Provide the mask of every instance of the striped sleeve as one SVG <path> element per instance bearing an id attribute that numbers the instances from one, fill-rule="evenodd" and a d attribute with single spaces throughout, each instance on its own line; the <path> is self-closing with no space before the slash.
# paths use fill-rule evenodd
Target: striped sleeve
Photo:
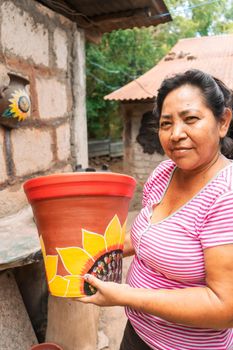
<path id="1" fill-rule="evenodd" d="M 199 233 L 199 236 L 203 249 L 210 247 L 213 247 L 218 245 L 227 244 L 233 243 L 233 191 L 229 191 L 217 199 L 208 212 L 203 224 L 202 228 Z"/>
<path id="2" fill-rule="evenodd" d="M 149 196 L 150 190 L 153 184 L 153 180 L 156 175 L 156 173 L 157 169 L 155 169 L 150 175 L 145 184 L 143 189 L 142 202 L 142 206 L 145 207 L 147 203 Z"/>
<path id="3" fill-rule="evenodd" d="M 174 162 L 170 160 L 165 160 L 160 163 L 151 174 L 145 184 L 143 189 L 142 206 L 145 207 L 149 201 L 153 198 L 153 200 L 158 200 L 163 192 L 166 186 L 170 175 L 175 166 Z"/>

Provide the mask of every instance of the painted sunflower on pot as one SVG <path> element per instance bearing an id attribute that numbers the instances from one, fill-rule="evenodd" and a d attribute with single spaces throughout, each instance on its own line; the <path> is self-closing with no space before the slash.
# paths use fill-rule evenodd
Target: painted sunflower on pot
<path id="1" fill-rule="evenodd" d="M 122 267 L 123 247 L 125 236 L 126 221 L 122 227 L 117 215 L 115 215 L 109 223 L 105 230 L 104 235 L 82 229 L 82 247 L 75 247 L 55 248 L 59 255 L 47 255 L 42 236 L 40 236 L 41 247 L 44 260 L 49 289 L 52 295 L 64 297 L 80 297 L 86 295 L 90 295 L 95 293 L 95 289 L 85 281 L 83 277 L 87 273 L 91 274 L 104 281 L 110 281 L 121 282 L 122 272 Z M 59 258 L 68 274 L 63 276 L 57 274 Z"/>

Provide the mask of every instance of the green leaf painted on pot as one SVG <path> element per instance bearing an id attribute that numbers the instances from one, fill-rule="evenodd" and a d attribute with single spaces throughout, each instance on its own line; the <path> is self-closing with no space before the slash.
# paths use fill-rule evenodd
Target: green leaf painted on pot
<path id="1" fill-rule="evenodd" d="M 8 108 L 3 112 L 2 116 L 8 118 L 9 118 L 13 117 L 13 113 L 12 113 L 10 108 Z"/>

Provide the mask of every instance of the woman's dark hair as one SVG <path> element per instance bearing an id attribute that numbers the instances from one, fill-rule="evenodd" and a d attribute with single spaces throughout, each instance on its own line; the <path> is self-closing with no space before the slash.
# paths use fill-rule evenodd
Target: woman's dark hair
<path id="1" fill-rule="evenodd" d="M 223 114 L 226 107 L 231 109 L 232 112 L 233 108 L 233 92 L 220 80 L 206 73 L 196 69 L 192 69 L 169 78 L 165 79 L 162 83 L 158 91 L 156 103 L 156 113 L 159 119 L 161 112 L 163 103 L 167 95 L 172 91 L 184 85 L 190 85 L 198 87 L 201 91 L 202 95 L 207 106 L 212 112 L 217 120 L 220 120 Z M 233 158 L 233 139 L 227 136 L 221 140 L 221 150 L 223 154 L 229 158 Z M 228 132 L 229 136 L 233 136 L 231 133 L 232 131 L 230 127 Z"/>

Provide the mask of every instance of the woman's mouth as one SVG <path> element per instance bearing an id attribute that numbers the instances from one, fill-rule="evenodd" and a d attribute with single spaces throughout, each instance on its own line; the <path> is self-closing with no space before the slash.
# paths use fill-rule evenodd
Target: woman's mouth
<path id="1" fill-rule="evenodd" d="M 171 149 L 172 153 L 177 154 L 184 154 L 190 151 L 192 148 L 184 147 L 176 147 Z"/>

